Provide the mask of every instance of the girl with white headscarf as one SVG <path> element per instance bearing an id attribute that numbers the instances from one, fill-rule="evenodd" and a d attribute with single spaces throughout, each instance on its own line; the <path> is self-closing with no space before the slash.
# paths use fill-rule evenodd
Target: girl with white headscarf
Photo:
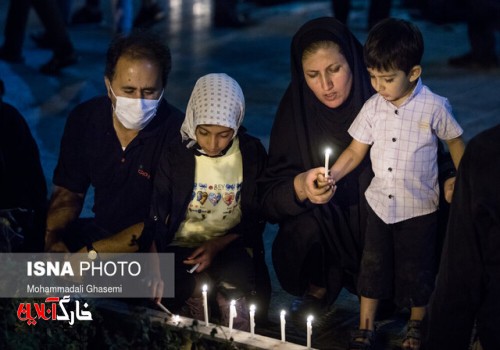
<path id="1" fill-rule="evenodd" d="M 176 264 L 176 301 L 180 302 L 181 312 L 189 317 L 204 320 L 201 293 L 201 285 L 208 284 L 212 296 L 216 297 L 220 310 L 221 322 L 227 326 L 228 320 L 229 300 L 237 299 L 237 317 L 234 321 L 234 329 L 249 330 L 247 303 L 247 297 L 255 291 L 264 315 L 269 302 L 270 282 L 265 260 L 261 235 L 265 224 L 260 215 L 256 181 L 263 171 L 267 158 L 266 151 L 259 140 L 247 134 L 241 125 L 245 110 L 244 96 L 238 83 L 226 74 L 208 74 L 197 81 L 189 101 L 184 122 L 181 128 L 182 142 L 169 145 L 162 154 L 155 182 L 150 222 L 145 229 L 154 231 L 159 252 L 174 252 Z M 249 256 L 247 248 L 252 248 L 253 257 Z M 193 273 L 186 272 L 194 268 Z"/>

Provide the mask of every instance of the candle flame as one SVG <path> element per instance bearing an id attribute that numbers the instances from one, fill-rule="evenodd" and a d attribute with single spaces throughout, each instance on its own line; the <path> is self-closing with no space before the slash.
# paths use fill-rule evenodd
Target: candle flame
<path id="1" fill-rule="evenodd" d="M 285 310 L 281 310 L 281 311 L 280 315 L 283 316 L 287 315 L 286 314 L 286 311 Z"/>
<path id="2" fill-rule="evenodd" d="M 309 315 L 307 318 L 307 322 L 312 322 L 314 318 L 312 315 Z"/>
<path id="3" fill-rule="evenodd" d="M 252 304 L 251 306 L 250 304 L 250 311 L 255 311 L 256 310 L 256 306 Z"/>
<path id="4" fill-rule="evenodd" d="M 202 291 L 205 292 L 206 292 L 208 288 L 206 284 L 205 283 L 202 287 Z"/>

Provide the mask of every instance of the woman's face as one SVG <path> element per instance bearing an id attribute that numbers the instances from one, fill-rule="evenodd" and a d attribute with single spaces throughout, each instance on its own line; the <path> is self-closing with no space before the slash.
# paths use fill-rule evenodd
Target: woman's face
<path id="1" fill-rule="evenodd" d="M 214 157 L 220 155 L 223 150 L 227 147 L 232 139 L 233 134 L 234 130 L 228 127 L 216 125 L 198 125 L 196 128 L 196 140 L 198 144 L 202 149 L 206 155 Z"/>
<path id="2" fill-rule="evenodd" d="M 320 101 L 329 108 L 335 108 L 340 106 L 349 96 L 352 85 L 352 73 L 347 61 L 342 53 L 340 53 L 339 48 L 334 46 L 326 48 L 321 48 L 313 53 L 309 54 L 302 59 L 302 64 L 306 83 Z"/>

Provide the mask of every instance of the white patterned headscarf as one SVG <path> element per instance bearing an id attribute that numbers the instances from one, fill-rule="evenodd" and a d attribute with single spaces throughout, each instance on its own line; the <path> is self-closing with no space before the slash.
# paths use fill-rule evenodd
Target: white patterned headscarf
<path id="1" fill-rule="evenodd" d="M 198 125 L 216 125 L 228 127 L 234 130 L 233 138 L 235 137 L 243 120 L 245 111 L 245 100 L 240 86 L 235 80 L 224 73 L 212 73 L 199 78 L 195 85 L 188 103 L 184 121 L 181 128 L 182 141 L 189 140 L 187 147 L 190 148 L 196 143 L 196 136 L 195 132 Z"/>

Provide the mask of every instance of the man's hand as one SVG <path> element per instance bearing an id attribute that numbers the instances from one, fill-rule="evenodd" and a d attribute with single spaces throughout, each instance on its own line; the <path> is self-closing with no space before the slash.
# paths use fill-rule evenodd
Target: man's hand
<path id="1" fill-rule="evenodd" d="M 149 270 L 151 271 L 151 275 L 148 284 L 151 293 L 151 297 L 155 303 L 160 304 L 163 296 L 164 288 L 164 283 L 161 277 L 160 265 L 160 261 L 157 250 L 155 241 L 153 242 L 150 248 L 150 254 L 148 255 L 150 259 L 149 264 Z"/>
<path id="2" fill-rule="evenodd" d="M 151 297 L 155 303 L 160 303 L 163 296 L 164 288 L 164 283 L 160 276 L 151 276 L 150 280 L 148 282 L 148 286 L 150 290 L 151 294 Z"/>
<path id="3" fill-rule="evenodd" d="M 65 253 L 70 252 L 68 248 L 64 242 L 62 241 L 53 241 L 51 242 L 46 242 L 45 245 L 45 251 L 48 252 L 61 253 Z"/>

